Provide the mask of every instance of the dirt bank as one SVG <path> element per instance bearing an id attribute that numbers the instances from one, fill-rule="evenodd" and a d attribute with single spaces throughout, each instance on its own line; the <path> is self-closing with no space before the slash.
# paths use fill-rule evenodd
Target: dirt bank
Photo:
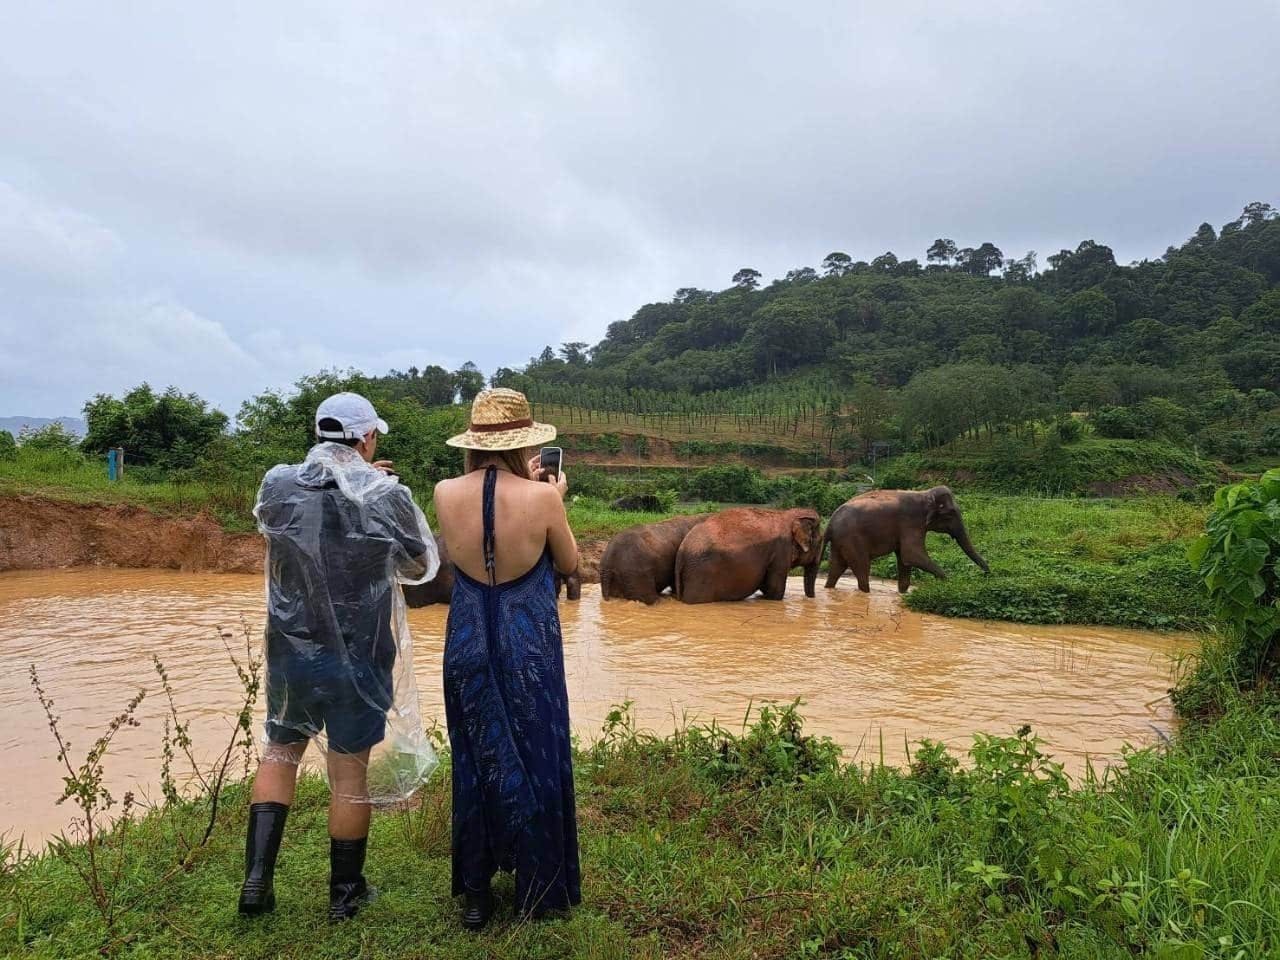
<path id="1" fill-rule="evenodd" d="M 223 572 L 257 572 L 262 569 L 263 551 L 261 536 L 247 533 L 226 533 L 215 520 L 203 515 L 188 518 L 166 517 L 137 506 L 77 503 L 30 496 L 0 497 L 0 570 L 57 568 L 90 565 Z"/>
<path id="2" fill-rule="evenodd" d="M 137 506 L 78 503 L 31 496 L 0 496 L 0 571 L 91 566 L 175 569 L 192 572 L 254 573 L 262 571 L 263 542 L 257 533 L 228 533 L 206 515 L 184 518 L 164 516 Z M 598 566 L 605 542 L 585 539 L 580 545 L 583 582 L 598 582 Z"/>

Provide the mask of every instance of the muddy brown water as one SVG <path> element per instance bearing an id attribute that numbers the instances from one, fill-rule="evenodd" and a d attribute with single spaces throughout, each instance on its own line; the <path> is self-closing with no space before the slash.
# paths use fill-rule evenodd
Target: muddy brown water
<path id="1" fill-rule="evenodd" d="M 653 608 L 626 602 L 601 603 L 597 586 L 584 586 L 581 602 L 561 605 L 573 726 L 584 739 L 595 737 L 612 705 L 632 699 L 641 726 L 664 732 L 680 721 L 718 721 L 737 729 L 749 703 L 803 697 L 808 730 L 835 738 L 849 759 L 902 763 L 906 741 L 929 736 L 964 752 L 976 731 L 1005 732 L 1029 722 L 1071 772 L 1117 755 L 1125 743 L 1146 744 L 1170 729 L 1171 655 L 1188 648 L 1188 638 L 1106 628 L 1028 626 L 922 616 L 903 609 L 892 583 L 875 582 L 869 597 L 845 585 L 806 600 L 799 579 L 792 579 L 785 602 L 751 601 L 690 607 L 666 598 Z M 37 842 L 66 827 L 71 810 L 53 805 L 62 784 L 51 735 L 28 680 L 28 664 L 36 663 L 76 758 L 81 758 L 103 726 L 140 685 L 150 692 L 139 712 L 140 727 L 120 731 L 105 766 L 116 797 L 129 788 L 157 797 L 164 702 L 151 662 L 153 652 L 163 659 L 199 751 L 210 754 L 226 740 L 239 688 L 218 628 L 239 632 L 242 620 L 258 640 L 265 608 L 261 576 L 88 568 L 0 574 L 0 731 L 4 773 L 0 780 L 0 830 Z M 443 722 L 440 668 L 446 607 L 409 611 L 424 718 Z"/>

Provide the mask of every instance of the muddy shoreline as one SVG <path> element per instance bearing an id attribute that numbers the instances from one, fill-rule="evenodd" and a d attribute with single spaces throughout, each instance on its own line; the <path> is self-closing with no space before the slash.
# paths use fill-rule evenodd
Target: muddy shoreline
<path id="1" fill-rule="evenodd" d="M 257 573 L 262 571 L 264 554 L 262 537 L 256 533 L 229 533 L 205 513 L 190 517 L 167 517 L 142 507 L 120 504 L 83 503 L 26 495 L 0 496 L 0 571 L 52 569 L 87 566 L 169 569 L 187 572 Z M 580 540 L 581 575 L 584 582 L 598 582 L 598 567 L 605 540 Z"/>

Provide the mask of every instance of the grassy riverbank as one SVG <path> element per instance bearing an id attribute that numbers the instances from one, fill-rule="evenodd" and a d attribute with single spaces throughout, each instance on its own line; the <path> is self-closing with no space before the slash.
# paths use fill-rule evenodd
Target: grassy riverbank
<path id="1" fill-rule="evenodd" d="M 929 551 L 951 576 L 944 582 L 918 572 L 908 604 L 916 610 L 954 616 L 1039 623 L 1083 623 L 1170 629 L 1194 628 L 1206 621 L 1207 608 L 1184 557 L 1186 544 L 1202 528 L 1206 507 L 1167 496 L 1117 499 L 1045 499 L 1023 495 L 961 492 L 959 499 L 973 540 L 992 566 L 992 576 L 983 577 L 947 536 L 930 536 Z M 112 485 L 97 466 L 28 453 L 16 460 L 0 461 L 0 494 L 31 494 L 77 502 L 137 504 L 167 515 L 188 516 L 204 510 L 230 530 L 252 531 L 251 507 L 256 488 L 251 485 L 159 482 L 130 477 Z M 604 499 L 582 496 L 569 505 L 570 522 L 580 539 L 600 541 L 629 526 L 663 518 L 664 513 L 628 513 L 611 510 Z M 894 577 L 892 557 L 877 562 L 876 575 Z"/>
<path id="2" fill-rule="evenodd" d="M 929 552 L 950 576 L 945 582 L 916 571 L 906 604 L 915 610 L 953 616 L 1038 623 L 1076 623 L 1187 630 L 1207 623 L 1209 609 L 1186 558 L 1186 546 L 1202 531 L 1207 507 L 1161 496 L 1129 499 L 1051 499 L 971 493 L 958 498 L 973 540 L 991 566 L 991 576 L 984 576 L 947 536 L 929 536 Z M 873 571 L 884 576 L 896 576 L 892 557 L 878 562 Z"/>
<path id="3" fill-rule="evenodd" d="M 695 728 L 662 740 L 633 732 L 622 718 L 576 759 L 586 903 L 568 918 L 520 925 L 503 909 L 497 923 L 477 937 L 459 929 L 448 893 L 448 772 L 438 771 L 417 810 L 375 816 L 368 873 L 383 894 L 359 919 L 335 928 L 323 923 L 327 856 L 324 788 L 315 780 L 305 782 L 290 818 L 278 876 L 279 911 L 263 921 L 244 922 L 234 912 L 243 852 L 244 788 L 232 788 L 210 845 L 187 872 L 144 894 L 173 865 L 175 827 L 200 815 L 190 805 L 156 813 L 133 828 L 122 889 L 143 899 L 120 919 L 115 952 L 136 957 L 538 957 L 1133 957 L 1253 957 L 1280 949 L 1280 700 L 1233 696 L 1223 717 L 1211 726 L 1187 728 L 1168 749 L 1133 752 L 1104 779 L 1072 787 L 1027 736 L 979 737 L 965 768 L 932 744 L 917 745 L 911 771 L 841 766 L 830 744 L 804 736 L 790 711 L 768 712 L 741 736 Z M 15 957 L 94 957 L 103 945 L 103 928 L 82 886 L 65 862 L 49 856 L 0 874 L 0 951 Z"/>

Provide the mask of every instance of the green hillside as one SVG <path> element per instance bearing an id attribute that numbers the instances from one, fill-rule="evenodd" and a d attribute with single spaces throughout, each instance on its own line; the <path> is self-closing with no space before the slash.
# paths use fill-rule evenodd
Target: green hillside
<path id="1" fill-rule="evenodd" d="M 818 269 L 800 267 L 765 285 L 749 267 L 737 272 L 733 286 L 718 292 L 683 287 L 670 302 L 644 304 L 631 318 L 613 323 L 599 344 L 569 343 L 545 350 L 522 369 L 500 368 L 492 382 L 522 389 L 548 409 L 587 409 L 623 419 L 628 413 L 667 435 L 707 428 L 760 437 L 805 435 L 827 460 L 865 456 L 876 441 L 892 441 L 908 449 L 927 449 L 963 436 L 1034 435 L 1039 425 L 1069 411 L 1087 414 L 1098 435 L 1116 439 L 1164 439 L 1229 462 L 1264 461 L 1280 452 L 1280 219 L 1269 205 L 1255 202 L 1219 230 L 1203 223 L 1189 240 L 1154 259 L 1119 265 L 1110 248 L 1091 239 L 1050 256 L 1039 273 L 1035 253 L 1011 261 L 989 242 L 970 249 L 941 238 L 930 247 L 924 263 L 887 253 L 867 263 L 833 251 Z"/>

